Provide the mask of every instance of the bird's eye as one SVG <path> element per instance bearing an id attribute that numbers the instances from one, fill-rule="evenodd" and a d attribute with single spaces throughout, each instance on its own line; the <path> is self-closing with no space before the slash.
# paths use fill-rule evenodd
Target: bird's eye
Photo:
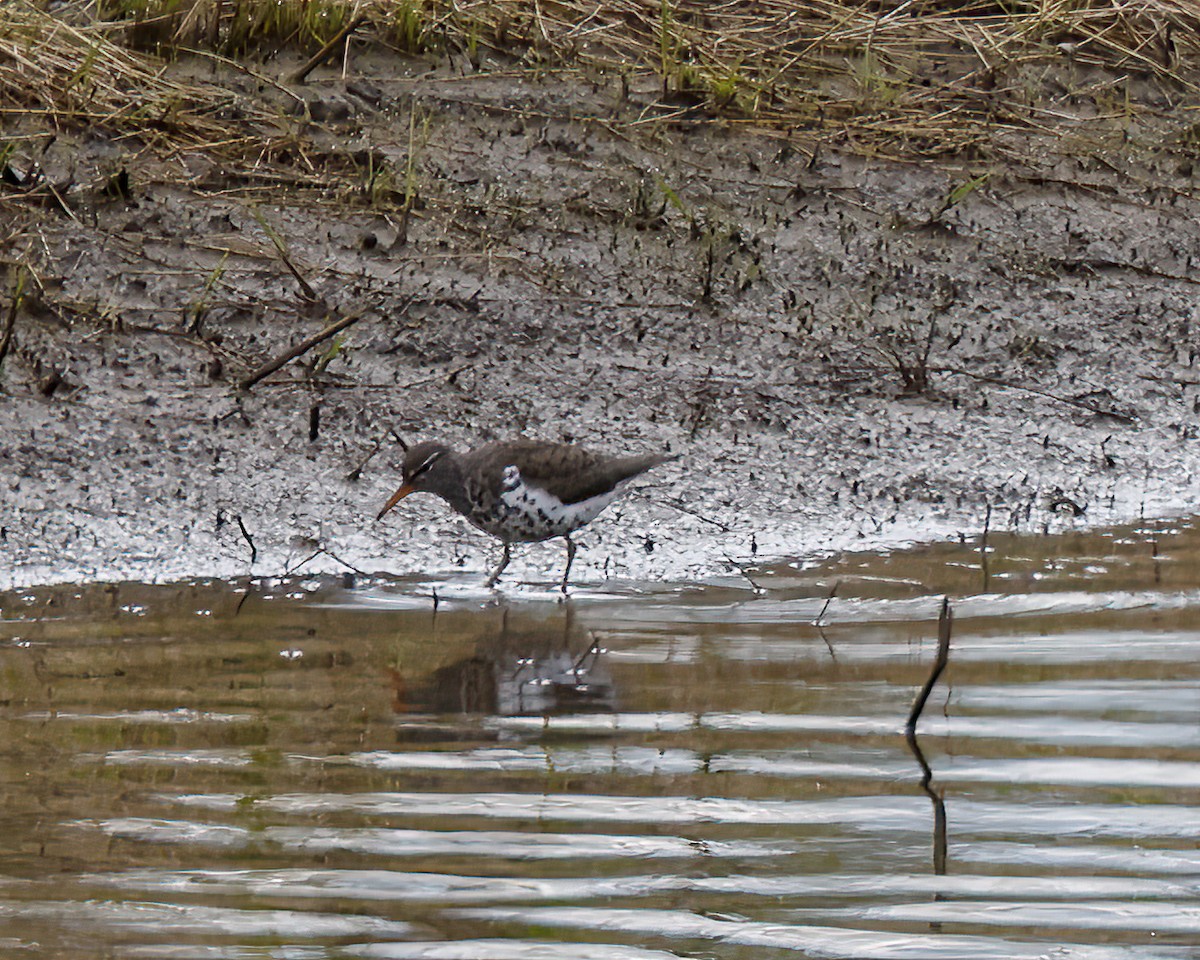
<path id="1" fill-rule="evenodd" d="M 410 480 L 414 479 L 428 471 L 432 465 L 441 455 L 441 451 L 437 451 L 431 455 L 410 473 Z"/>

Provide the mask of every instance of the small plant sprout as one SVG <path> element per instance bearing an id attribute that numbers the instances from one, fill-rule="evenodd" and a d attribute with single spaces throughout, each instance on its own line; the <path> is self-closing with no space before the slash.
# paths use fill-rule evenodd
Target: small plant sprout
<path id="1" fill-rule="evenodd" d="M 662 93 L 665 98 L 669 92 L 669 78 L 677 73 L 678 65 L 676 54 L 677 43 L 671 29 L 672 17 L 672 10 L 668 0 L 660 0 L 659 27 L 659 64 L 662 83 Z"/>
<path id="2" fill-rule="evenodd" d="M 371 208 L 380 208 L 386 206 L 388 199 L 396 193 L 397 189 L 396 177 L 391 163 L 372 149 L 368 154 L 368 165 L 363 190 L 366 201 Z"/>
<path id="3" fill-rule="evenodd" d="M 338 334 L 332 340 L 328 348 L 319 355 L 313 364 L 312 371 L 313 376 L 317 376 L 323 373 L 335 359 L 348 352 L 347 343 L 348 337 L 344 334 Z"/>
<path id="4" fill-rule="evenodd" d="M 430 121 L 429 115 L 420 110 L 418 105 L 414 100 L 409 115 L 408 145 L 404 171 L 403 198 L 399 231 L 401 240 L 406 240 L 410 217 L 419 195 L 418 170 L 418 153 L 427 141 Z M 418 124 L 421 132 L 418 138 Z"/>
<path id="5" fill-rule="evenodd" d="M 418 54 L 424 51 L 428 45 L 426 39 L 429 21 L 424 2 L 420 0 L 402 0 L 397 5 L 391 19 L 391 33 L 394 41 L 401 51 L 408 54 Z"/>
<path id="6" fill-rule="evenodd" d="M 988 171 L 957 185 L 946 195 L 932 215 L 931 219 L 936 220 L 953 207 L 959 204 L 975 191 L 985 185 L 992 176 L 992 171 Z"/>
<path id="7" fill-rule="evenodd" d="M 186 329 L 189 334 L 197 335 L 210 307 L 213 293 L 224 275 L 229 254 L 227 250 L 208 276 L 200 294 L 189 306 L 189 319 Z"/>

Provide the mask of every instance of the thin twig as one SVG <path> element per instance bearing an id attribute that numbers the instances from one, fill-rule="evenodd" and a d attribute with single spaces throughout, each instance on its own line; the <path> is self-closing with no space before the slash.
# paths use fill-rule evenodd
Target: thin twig
<path id="1" fill-rule="evenodd" d="M 250 563 L 252 567 L 255 562 L 257 557 L 257 550 L 253 540 L 243 521 L 241 515 L 235 515 L 235 519 L 237 523 L 242 535 L 250 547 L 251 552 Z"/>
<path id="2" fill-rule="evenodd" d="M 932 367 L 932 372 L 953 374 L 966 376 L 979 381 L 1031 393 L 1096 414 L 1108 416 L 1130 424 L 1135 423 L 1135 417 L 1110 409 L 1101 408 L 1092 404 L 1055 394 L 1049 391 L 1020 384 L 956 367 Z"/>
<path id="3" fill-rule="evenodd" d="M 252 374 L 238 383 L 239 390 L 247 390 L 291 361 L 307 352 L 325 340 L 358 321 L 367 311 L 363 309 L 346 316 L 328 326 L 318 333 L 306 339 L 260 367 Z"/>
<path id="4" fill-rule="evenodd" d="M 309 303 L 315 303 L 320 299 L 312 287 L 295 266 L 283 241 L 276 230 L 270 225 L 257 207 L 251 207 L 252 214 L 274 247 L 281 261 L 297 282 L 300 287 L 301 297 Z"/>
<path id="5" fill-rule="evenodd" d="M 323 548 L 318 547 L 315 551 L 294 565 L 290 567 L 285 566 L 283 577 L 290 576 L 302 567 L 325 552 Z"/>
<path id="6" fill-rule="evenodd" d="M 986 508 L 985 521 L 979 546 L 983 579 L 983 591 L 987 592 L 989 585 L 990 573 L 988 551 L 989 553 L 989 538 L 990 522 L 992 514 L 992 505 L 989 501 Z"/>
<path id="7" fill-rule="evenodd" d="M 725 553 L 726 560 L 739 571 L 744 578 L 749 582 L 755 595 L 761 596 L 766 594 L 766 589 L 759 584 L 747 571 L 747 567 L 734 559 L 727 553 Z"/>
<path id="8" fill-rule="evenodd" d="M 835 582 L 828 595 L 820 612 L 813 622 L 813 626 L 821 626 L 823 618 L 836 594 L 840 586 L 840 580 Z"/>
<path id="9" fill-rule="evenodd" d="M 922 772 L 920 787 L 932 803 L 934 812 L 933 835 L 933 865 L 935 875 L 941 876 L 946 874 L 947 848 L 947 819 L 943 797 L 931 787 L 932 770 L 918 742 L 916 731 L 916 724 L 932 689 L 947 662 L 951 632 L 952 614 L 948 598 L 944 596 L 939 618 L 939 642 L 938 653 L 930 676 L 914 704 L 905 728 L 905 739 Z"/>
<path id="10" fill-rule="evenodd" d="M 733 528 L 721 522 L 705 516 L 685 506 L 679 500 L 661 496 L 657 496 L 652 499 L 657 503 L 662 503 L 672 507 L 680 512 L 693 517 L 698 520 L 716 527 L 723 532 L 730 532 Z M 643 499 L 651 499 L 639 493 L 634 495 Z"/>
<path id="11" fill-rule="evenodd" d="M 822 639 L 826 645 L 832 660 L 836 662 L 836 654 L 833 645 L 824 629 L 823 619 L 840 586 L 840 581 L 835 581 L 817 617 L 813 620 L 813 625 L 817 630 Z"/>
<path id="12" fill-rule="evenodd" d="M 361 14 L 354 18 L 340 30 L 308 61 L 299 69 L 292 74 L 291 79 L 294 83 L 300 84 L 304 83 L 309 73 L 324 61 L 335 48 L 340 44 L 368 18 Z"/>
<path id="13" fill-rule="evenodd" d="M 322 547 L 321 552 L 328 556 L 336 562 L 344 566 L 359 576 L 364 577 L 370 576 L 370 574 L 356 567 L 337 555 L 327 548 Z"/>
<path id="14" fill-rule="evenodd" d="M 354 566 L 338 556 L 324 546 L 319 546 L 316 550 L 303 559 L 290 567 L 285 567 L 284 576 L 290 576 L 307 564 L 318 557 L 324 555 L 329 557 L 361 577 L 370 577 L 368 573 Z"/>
<path id="15" fill-rule="evenodd" d="M 377 440 L 366 456 L 347 474 L 345 479 L 351 482 L 355 482 L 359 480 L 363 469 L 380 450 L 383 444 L 382 440 Z"/>
<path id="16" fill-rule="evenodd" d="M 27 267 L 23 265 L 18 267 L 8 312 L 6 317 L 3 333 L 0 337 L 0 364 L 1 366 L 11 347 L 13 339 L 17 315 L 22 302 L 25 285 L 28 277 Z"/>
<path id="17" fill-rule="evenodd" d="M 930 674 L 914 702 L 906 723 L 906 734 L 915 734 L 916 725 L 934 686 L 948 662 L 949 645 L 951 637 L 952 613 L 948 597 L 943 597 L 938 623 L 938 651 Z"/>

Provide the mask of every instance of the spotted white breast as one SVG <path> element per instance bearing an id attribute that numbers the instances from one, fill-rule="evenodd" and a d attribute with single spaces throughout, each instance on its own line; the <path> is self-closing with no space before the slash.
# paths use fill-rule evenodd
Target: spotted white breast
<path id="1" fill-rule="evenodd" d="M 604 493 L 575 503 L 565 504 L 544 489 L 525 483 L 516 465 L 505 466 L 494 526 L 493 534 L 508 540 L 537 541 L 568 534 L 591 521 L 619 494 L 623 483 Z"/>

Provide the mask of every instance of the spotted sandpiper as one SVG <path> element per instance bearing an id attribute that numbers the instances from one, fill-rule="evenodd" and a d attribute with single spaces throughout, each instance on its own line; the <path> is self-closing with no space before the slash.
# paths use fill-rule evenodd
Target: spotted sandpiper
<path id="1" fill-rule="evenodd" d="M 438 495 L 475 526 L 503 541 L 503 558 L 485 583 L 492 588 L 509 562 L 512 542 L 537 542 L 560 536 L 567 542 L 567 561 L 560 587 L 565 594 L 576 547 L 569 534 L 590 522 L 620 493 L 625 483 L 674 455 L 652 454 L 612 457 L 600 455 L 576 445 L 528 440 L 490 443 L 465 453 L 458 453 L 443 443 L 429 440 L 406 449 L 402 471 L 403 483 L 378 514 L 377 521 L 410 493 L 426 492 Z"/>

